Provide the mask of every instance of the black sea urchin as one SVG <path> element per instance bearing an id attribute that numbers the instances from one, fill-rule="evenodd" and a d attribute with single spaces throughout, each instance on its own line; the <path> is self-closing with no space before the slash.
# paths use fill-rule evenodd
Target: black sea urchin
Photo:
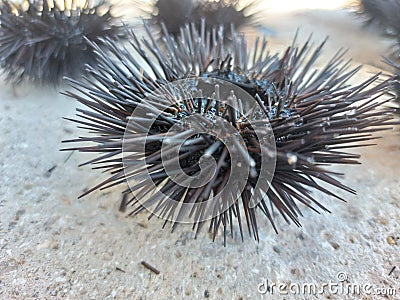
<path id="1" fill-rule="evenodd" d="M 373 132 L 389 128 L 391 117 L 383 104 L 389 100 L 379 98 L 385 93 L 391 81 L 378 82 L 379 74 L 353 87 L 348 81 L 360 68 L 351 69 L 340 51 L 318 72 L 312 66 L 319 56 L 324 42 L 312 52 L 308 41 L 301 47 L 291 46 L 281 56 L 268 54 L 266 39 L 257 39 L 252 51 L 247 50 L 245 37 L 232 32 L 233 43 L 226 49 L 222 32 L 211 34 L 203 26 L 199 31 L 193 26 L 186 26 L 177 40 L 164 33 L 164 52 L 148 29 L 148 38 L 139 39 L 132 33 L 132 48 L 120 49 L 110 40 L 103 40 L 107 52 L 92 44 L 98 54 L 99 65 L 87 68 L 93 79 L 70 82 L 78 92 L 65 93 L 85 105 L 88 109 L 78 109 L 78 119 L 72 120 L 90 131 L 93 135 L 66 142 L 81 142 L 86 143 L 70 149 L 99 154 L 97 158 L 85 163 L 112 173 L 111 177 L 85 193 L 127 182 L 133 195 L 123 204 L 132 208 L 132 214 L 148 209 L 151 213 L 177 224 L 187 220 L 192 223 L 197 233 L 208 219 L 214 236 L 222 226 L 224 235 L 238 226 L 243 240 L 243 219 L 247 223 L 249 234 L 258 239 L 259 214 L 268 218 L 275 230 L 274 211 L 278 211 L 287 222 L 293 221 L 299 227 L 300 203 L 314 210 L 328 211 L 311 193 L 313 189 L 342 200 L 328 186 L 338 187 L 351 193 L 356 192 L 334 178 L 337 174 L 325 168 L 332 164 L 357 164 L 359 156 L 343 150 L 361 146 L 373 138 Z M 201 89 L 192 94 L 193 83 L 201 81 L 208 82 L 214 91 L 211 95 Z M 196 177 L 203 169 L 209 177 L 198 184 L 186 184 L 187 177 Z M 243 188 L 224 189 L 226 184 L 235 187 L 237 178 L 244 174 L 248 175 L 239 182 L 244 184 Z M 222 96 L 221 90 L 225 84 L 231 92 Z M 214 159 L 214 167 L 204 162 Z M 247 168 L 248 172 L 240 172 L 241 167 Z M 262 161 L 267 163 L 266 173 Z M 275 138 L 271 141 L 271 129 Z"/>
<path id="2" fill-rule="evenodd" d="M 95 57 L 91 49 L 86 46 L 85 38 L 96 42 L 103 37 L 109 37 L 116 38 L 121 32 L 121 25 L 115 24 L 115 17 L 110 13 L 111 6 L 107 1 L 93 2 L 81 2 L 74 0 L 59 1 L 53 0 L 34 0 L 26 1 L 21 4 L 6 0 L 2 0 L 0 8 L 0 61 L 8 80 L 18 83 L 26 79 L 41 84 L 58 84 L 63 76 L 76 77 L 81 74 L 86 63 L 94 64 Z"/>
<path id="3" fill-rule="evenodd" d="M 399 12 L 400 14 L 400 0 L 360 0 L 359 5 L 359 13 L 363 15 L 367 18 L 367 24 L 375 23 L 379 25 L 384 29 L 387 34 L 391 34 L 398 35 L 400 31 Z"/>
<path id="4" fill-rule="evenodd" d="M 165 25 L 169 33 L 176 35 L 178 35 L 181 27 L 185 24 L 190 22 L 190 20 L 196 7 L 195 0 L 158 0 L 154 5 L 150 12 L 150 16 L 153 22 L 161 27 L 161 23 Z"/>
<path id="5" fill-rule="evenodd" d="M 400 85 L 398 79 L 400 72 L 399 62 L 400 54 L 400 0 L 382 0 L 378 1 L 368 0 L 359 0 L 359 13 L 367 17 L 367 20 L 366 24 L 376 23 L 383 29 L 386 36 L 389 37 L 395 41 L 389 55 L 392 59 L 386 59 L 387 64 L 394 67 L 397 79 L 394 83 L 394 90 L 397 96 L 397 103 L 400 96 Z M 399 111 L 398 107 L 396 110 Z"/>
<path id="6" fill-rule="evenodd" d="M 390 51 L 390 55 L 396 60 L 399 60 L 400 52 L 400 18 L 399 20 L 400 12 L 400 0 L 370 1 L 372 0 L 361 0 L 359 4 L 359 8 L 358 13 L 366 17 L 367 19 L 366 25 L 373 23 L 379 25 L 382 30 L 384 35 L 394 40 L 393 50 Z"/>
<path id="7" fill-rule="evenodd" d="M 231 24 L 233 24 L 235 28 L 239 28 L 243 26 L 252 24 L 254 19 L 255 15 L 250 13 L 249 10 L 254 7 L 256 2 L 252 2 L 248 3 L 242 7 L 240 7 L 240 0 L 220 0 L 218 1 L 202 0 L 196 8 L 194 15 L 194 19 L 199 25 L 202 18 L 206 20 L 210 27 L 210 28 L 215 27 L 222 25 L 226 28 L 230 28 Z"/>
<path id="8" fill-rule="evenodd" d="M 199 25 L 202 19 L 206 20 L 207 29 L 216 28 L 222 25 L 226 28 L 230 28 L 231 24 L 235 26 L 235 28 L 239 28 L 243 26 L 252 24 L 254 21 L 254 15 L 248 11 L 256 4 L 253 2 L 242 5 L 239 0 L 159 0 L 154 3 L 154 8 L 151 12 L 151 19 L 161 27 L 164 24 L 169 33 L 176 35 L 180 34 L 180 30 L 186 23 L 190 22 Z"/>

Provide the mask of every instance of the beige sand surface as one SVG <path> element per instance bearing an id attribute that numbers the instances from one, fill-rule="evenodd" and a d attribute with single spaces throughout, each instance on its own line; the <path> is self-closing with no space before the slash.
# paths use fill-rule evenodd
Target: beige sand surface
<path id="1" fill-rule="evenodd" d="M 118 213 L 121 188 L 91 194 L 83 199 L 76 200 L 83 191 L 107 176 L 87 167 L 77 168 L 78 164 L 88 159 L 89 155 L 74 153 L 68 160 L 68 153 L 57 151 L 62 147 L 60 140 L 74 138 L 83 133 L 61 117 L 75 115 L 76 102 L 58 94 L 56 90 L 41 89 L 27 85 L 16 89 L 0 81 L 0 299 L 242 299 L 400 299 L 400 137 L 398 131 L 385 134 L 378 146 L 364 149 L 361 166 L 335 168 L 347 174 L 343 182 L 359 191 L 357 197 L 338 191 L 349 202 L 343 203 L 320 195 L 320 200 L 331 209 L 332 214 L 317 214 L 305 209 L 301 228 L 286 224 L 278 217 L 279 235 L 274 234 L 267 222 L 260 225 L 260 243 L 255 242 L 247 236 L 245 242 L 229 239 L 227 247 L 223 248 L 221 239 L 213 243 L 205 230 L 195 241 L 190 226 L 182 226 L 172 234 L 168 228 L 161 229 L 162 221 L 154 219 L 148 222 L 145 214 L 133 219 L 125 218 Z M 380 57 L 391 43 L 377 35 L 373 30 L 365 31 L 360 28 L 360 22 L 344 10 L 329 11 L 320 9 L 311 11 L 298 10 L 287 13 L 277 12 L 270 16 L 266 10 L 265 24 L 277 33 L 271 37 L 271 48 L 280 50 L 290 43 L 296 29 L 300 28 L 300 41 L 312 31 L 316 42 L 326 36 L 330 36 L 325 52 L 327 58 L 340 47 L 350 48 L 347 58 L 353 57 L 355 65 L 362 63 L 369 65 L 358 75 L 357 80 L 365 78 L 381 64 Z M 267 279 L 272 283 L 315 283 L 320 287 L 330 282 L 337 283 L 340 271 L 347 275 L 347 283 L 363 286 L 368 283 L 374 288 L 395 288 L 398 296 L 325 294 L 321 295 L 260 295 L 257 290 L 260 283 Z M 158 269 L 160 274 L 156 275 L 141 265 L 140 261 L 146 261 Z"/>

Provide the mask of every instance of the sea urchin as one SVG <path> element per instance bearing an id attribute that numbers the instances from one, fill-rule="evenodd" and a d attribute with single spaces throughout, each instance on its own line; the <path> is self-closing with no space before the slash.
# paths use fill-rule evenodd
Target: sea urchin
<path id="1" fill-rule="evenodd" d="M 238 29 L 243 26 L 250 25 L 254 22 L 255 15 L 249 11 L 255 6 L 255 1 L 242 5 L 239 0 L 159 0 L 154 3 L 154 8 L 150 11 L 150 16 L 153 21 L 161 27 L 165 25 L 168 32 L 177 36 L 180 34 L 180 30 L 185 24 L 191 22 L 200 25 L 202 19 L 206 19 L 206 25 L 208 30 L 222 26 L 229 29 L 231 25 Z"/>
<path id="2" fill-rule="evenodd" d="M 400 23 L 398 18 L 400 11 L 400 0 L 387 0 L 383 1 L 371 0 L 360 0 L 358 12 L 363 15 L 367 18 L 366 24 L 375 23 L 379 25 L 389 34 L 398 35 L 400 31 Z"/>
<path id="3" fill-rule="evenodd" d="M 131 215 L 147 209 L 152 214 L 173 222 L 173 227 L 182 222 L 190 221 L 197 233 L 208 220 L 215 239 L 219 228 L 223 228 L 224 239 L 227 233 L 238 229 L 243 240 L 244 219 L 250 235 L 258 239 L 259 214 L 264 215 L 277 231 L 274 219 L 276 209 L 285 220 L 300 226 L 300 203 L 316 211 L 328 211 L 311 193 L 313 189 L 342 200 L 328 186 L 337 187 L 351 193 L 356 193 L 335 178 L 337 174 L 325 167 L 332 164 L 357 164 L 359 156 L 343 149 L 357 147 L 374 138 L 373 132 L 390 128 L 392 118 L 384 105 L 389 100 L 380 98 L 389 87 L 391 80 L 380 82 L 378 74 L 353 87 L 348 81 L 360 68 L 351 69 L 349 63 L 343 60 L 344 51 L 339 51 L 319 72 L 312 67 L 319 56 L 324 42 L 312 52 L 308 41 L 301 47 L 292 45 L 281 56 L 268 54 L 266 39 L 256 39 L 253 51 L 248 51 L 245 37 L 232 32 L 233 43 L 225 47 L 223 32 L 207 32 L 204 22 L 200 29 L 193 25 L 184 27 L 178 40 L 164 32 L 163 46 L 158 43 L 147 27 L 148 37 L 140 40 L 132 33 L 132 48 L 118 48 L 112 40 L 106 39 L 102 42 L 103 50 L 95 43 L 90 43 L 98 54 L 99 64 L 88 67 L 92 79 L 70 82 L 78 92 L 65 92 L 88 108 L 79 110 L 78 119 L 72 119 L 90 131 L 93 135 L 68 141 L 84 144 L 68 149 L 100 154 L 88 163 L 111 173 L 111 177 L 84 193 L 128 182 L 130 187 L 124 205 L 132 208 Z M 223 192 L 228 183 L 232 187 L 243 174 L 240 182 L 244 186 Z M 205 181 L 190 181 L 190 177 L 196 178 L 203 170 Z M 198 87 L 199 82 L 206 83 L 192 94 L 191 89 Z M 245 173 L 239 170 L 245 166 Z"/>
<path id="4" fill-rule="evenodd" d="M 85 38 L 98 43 L 99 38 L 106 37 L 116 38 L 121 32 L 121 25 L 117 25 L 115 19 L 110 10 L 111 6 L 107 1 L 94 2 L 88 1 L 82 3 L 76 0 L 59 1 L 55 0 L 32 0 L 26 1 L 21 4 L 15 3 L 8 0 L 2 0 L 0 7 L 0 61 L 8 80 L 18 83 L 26 79 L 41 84 L 58 84 L 63 76 L 76 77 L 82 73 L 85 64 L 94 64 L 95 57 L 91 49 L 87 47 Z"/>

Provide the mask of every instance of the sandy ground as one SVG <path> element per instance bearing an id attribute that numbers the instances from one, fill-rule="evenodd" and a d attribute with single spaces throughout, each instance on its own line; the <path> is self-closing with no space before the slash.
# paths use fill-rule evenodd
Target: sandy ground
<path id="1" fill-rule="evenodd" d="M 190 226 L 182 226 L 172 234 L 168 228 L 161 229 L 162 221 L 154 219 L 149 222 L 145 214 L 133 219 L 122 216 L 118 211 L 121 188 L 91 194 L 83 199 L 76 200 L 83 191 L 107 176 L 90 169 L 76 167 L 90 157 L 84 154 L 59 152 L 61 140 L 75 138 L 81 133 L 73 124 L 61 118 L 73 116 L 77 105 L 75 101 L 62 96 L 55 90 L 37 88 L 27 85 L 15 89 L 1 80 L 0 88 L 0 299 L 11 299 L 237 299 L 400 299 L 400 137 L 398 131 L 385 134 L 377 146 L 362 150 L 362 166 L 337 168 L 346 174 L 344 182 L 358 191 L 358 196 L 337 192 L 347 199 L 346 203 L 318 196 L 331 210 L 332 214 L 317 214 L 305 209 L 301 228 L 289 226 L 278 218 L 280 233 L 275 235 L 267 223 L 260 225 L 260 243 L 255 242 L 247 236 L 244 244 L 238 239 L 229 239 L 227 247 L 223 248 L 221 239 L 213 243 L 205 230 L 195 241 Z M 381 66 L 380 57 L 390 46 L 389 42 L 381 38 L 372 30 L 366 31 L 360 28 L 360 22 L 345 10 L 312 10 L 270 14 L 264 24 L 276 33 L 270 37 L 272 50 L 280 50 L 290 43 L 296 29 L 300 28 L 300 41 L 312 31 L 316 42 L 326 36 L 330 36 L 325 52 L 328 58 L 340 47 L 350 48 L 347 58 L 353 57 L 355 65 L 362 63 L 367 65 L 356 79 L 364 79 Z M 376 294 L 336 293 L 321 295 L 261 295 L 258 290 L 266 279 L 270 283 L 314 283 L 320 288 L 329 282 L 338 283 L 338 276 L 346 282 L 362 288 L 369 284 Z M 379 296 L 378 289 L 394 288 L 398 295 Z M 158 276 L 142 266 L 141 261 L 147 261 L 161 272 Z"/>

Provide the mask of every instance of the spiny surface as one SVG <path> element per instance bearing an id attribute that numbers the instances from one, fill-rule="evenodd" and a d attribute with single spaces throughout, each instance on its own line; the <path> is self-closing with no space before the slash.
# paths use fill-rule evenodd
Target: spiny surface
<path id="1" fill-rule="evenodd" d="M 67 0 L 63 2 L 52 0 L 36 0 L 26 1 L 21 4 L 6 0 L 2 0 L 0 7 L 0 61 L 8 80 L 18 84 L 25 79 L 41 84 L 58 84 L 64 75 L 75 78 L 83 72 L 85 63 L 94 64 L 95 58 L 92 49 L 88 48 L 85 39 L 98 42 L 100 37 L 108 37 L 115 38 L 122 33 L 122 26 L 116 24 L 116 18 L 110 13 L 111 5 L 105 1 L 94 2 L 90 1 L 82 3 L 75 0 Z"/>
<path id="2" fill-rule="evenodd" d="M 398 14 L 400 11 L 400 0 L 373 1 L 375 0 L 360 0 L 358 6 L 358 12 L 366 17 L 366 24 L 368 25 L 372 23 L 375 23 L 381 26 L 387 33 L 391 32 L 398 35 L 400 28 L 400 23 L 398 19 Z"/>
<path id="3" fill-rule="evenodd" d="M 392 85 L 393 87 L 392 91 L 395 97 L 394 101 L 391 103 L 394 105 L 392 105 L 395 110 L 399 115 L 400 113 L 400 65 L 399 63 L 392 60 L 386 58 L 385 61 L 389 66 L 393 68 L 393 72 L 395 75 L 394 79 L 395 79 Z"/>
<path id="4" fill-rule="evenodd" d="M 375 1 L 369 0 L 360 0 L 357 9 L 357 13 L 362 16 L 366 19 L 365 24 L 367 25 L 374 24 L 379 26 L 385 36 L 391 38 L 394 42 L 392 48 L 389 52 L 390 56 L 398 62 L 400 58 L 400 22 L 399 18 L 400 12 L 400 0 Z"/>
<path id="5" fill-rule="evenodd" d="M 130 47 L 122 49 L 117 47 L 113 41 L 106 39 L 101 43 L 108 49 L 104 50 L 94 43 L 90 44 L 98 54 L 99 64 L 88 68 L 92 79 L 71 82 L 77 91 L 70 91 L 65 93 L 85 105 L 88 109 L 78 109 L 78 118 L 72 120 L 91 132 L 90 136 L 78 138 L 67 142 L 84 143 L 66 150 L 78 150 L 82 152 L 99 153 L 98 157 L 86 163 L 111 173 L 111 177 L 87 192 L 135 180 L 130 189 L 146 199 L 130 198 L 129 190 L 125 194 L 123 206 L 132 208 L 132 214 L 136 214 L 151 205 L 158 216 L 168 219 L 181 219 L 179 205 L 172 205 L 164 199 L 152 195 L 154 184 L 177 203 L 197 203 L 197 210 L 185 214 L 192 219 L 194 229 L 198 232 L 206 222 L 202 219 L 202 203 L 221 190 L 229 176 L 230 161 L 223 145 L 215 145 L 219 141 L 200 133 L 179 154 L 182 168 L 190 174 L 196 174 L 199 158 L 206 153 L 212 154 L 221 167 L 207 186 L 192 189 L 183 187 L 171 180 L 166 173 L 160 159 L 161 141 L 167 137 L 163 135 L 173 125 L 185 125 L 182 116 L 190 116 L 196 111 L 204 114 L 211 113 L 203 107 L 204 101 L 187 102 L 172 106 L 166 101 L 157 101 L 146 98 L 151 92 L 169 83 L 186 78 L 190 75 L 200 78 L 214 78 L 224 80 L 243 89 L 254 98 L 259 110 L 266 114 L 275 137 L 276 155 L 276 166 L 270 188 L 256 191 L 255 184 L 263 179 L 260 175 L 259 140 L 245 137 L 252 132 L 239 124 L 239 118 L 225 113 L 226 120 L 242 129 L 240 133 L 245 142 L 244 149 L 250 159 L 254 161 L 256 174 L 248 178 L 245 189 L 234 199 L 234 203 L 211 219 L 209 228 L 215 236 L 221 227 L 225 236 L 229 232 L 233 235 L 237 223 L 242 239 L 246 222 L 249 234 L 258 239 L 258 224 L 261 214 L 265 216 L 277 231 L 274 219 L 277 211 L 288 223 L 293 222 L 300 227 L 301 206 L 305 206 L 317 211 L 329 211 L 311 193 L 316 190 L 341 200 L 329 187 L 336 187 L 352 193 L 356 192 L 336 179 L 337 174 L 329 170 L 328 166 L 334 164 L 359 164 L 359 155 L 344 150 L 371 144 L 375 132 L 390 128 L 393 119 L 384 104 L 390 100 L 382 97 L 387 91 L 392 80 L 381 81 L 379 73 L 356 85 L 350 85 L 349 80 L 361 67 L 351 68 L 349 62 L 343 59 L 344 51 L 340 51 L 318 71 L 313 65 L 320 55 L 324 42 L 314 49 L 307 40 L 300 48 L 294 42 L 282 55 L 269 53 L 266 38 L 257 38 L 252 51 L 248 50 L 245 37 L 232 32 L 233 43 L 226 47 L 223 32 L 207 31 L 204 21 L 199 29 L 194 25 L 184 27 L 179 39 L 164 33 L 161 46 L 147 27 L 148 37 L 140 40 L 132 32 Z M 146 167 L 131 174 L 124 164 L 122 158 L 124 135 L 132 112 L 139 107 L 151 115 L 157 112 L 156 124 L 145 134 L 140 127 L 147 118 L 138 121 L 129 130 L 132 139 L 126 143 L 133 149 L 137 149 L 145 142 L 145 149 L 140 155 L 146 159 Z M 152 175 L 153 183 L 139 178 L 148 172 Z M 250 206 L 250 199 L 258 194 L 257 207 Z M 217 111 L 225 112 L 225 108 L 213 111 Z M 243 111 L 249 117 L 251 112 Z M 233 199 L 224 199 L 227 203 Z"/>

